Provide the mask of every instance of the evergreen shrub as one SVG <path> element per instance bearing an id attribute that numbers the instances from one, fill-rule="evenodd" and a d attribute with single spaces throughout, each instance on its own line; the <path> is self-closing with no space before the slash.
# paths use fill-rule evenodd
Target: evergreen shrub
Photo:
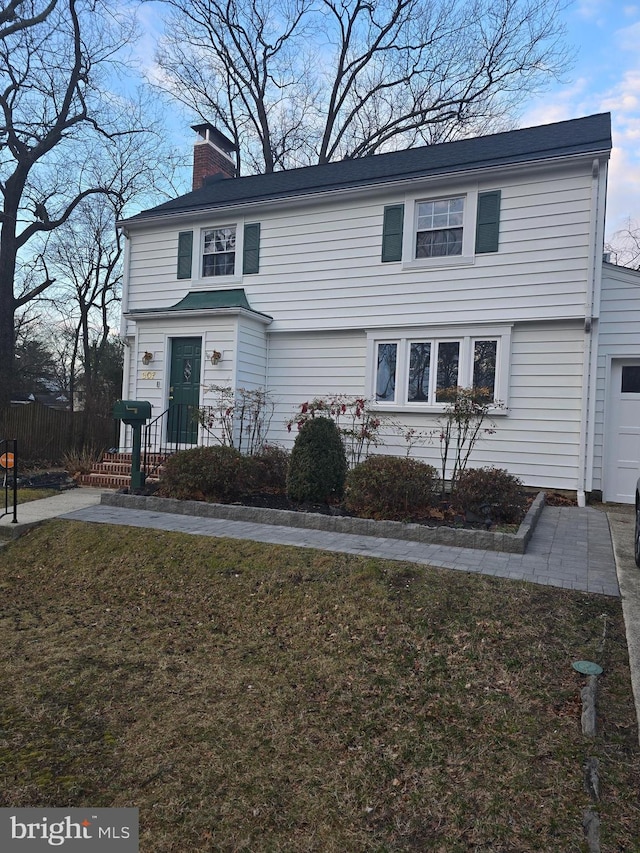
<path id="1" fill-rule="evenodd" d="M 177 452 L 165 461 L 163 474 L 160 480 L 160 492 L 166 496 L 186 500 L 201 500 L 211 502 L 231 502 L 240 499 L 252 491 L 254 480 L 248 458 L 243 456 L 238 450 L 227 446 L 214 446 L 212 447 L 199 447 Z"/>
<path id="2" fill-rule="evenodd" d="M 517 523 L 523 518 L 526 505 L 526 495 L 520 480 L 503 469 L 491 467 L 467 469 L 458 476 L 453 495 L 453 502 L 457 511 L 464 513 L 472 513 L 482 519 L 489 518 L 494 522 Z"/>
<path id="3" fill-rule="evenodd" d="M 420 517 L 434 502 L 439 492 L 439 479 L 436 469 L 432 466 L 414 459 L 389 456 L 374 455 L 357 465 L 348 473 L 345 494 L 345 508 L 353 514 L 364 518 L 398 520 Z"/>
<path id="4" fill-rule="evenodd" d="M 247 459 L 252 470 L 255 490 L 281 495 L 286 494 L 287 484 L 287 477 L 291 454 L 286 449 L 273 445 L 269 445 Z"/>
<path id="5" fill-rule="evenodd" d="M 338 501 L 343 497 L 347 466 L 344 447 L 338 427 L 333 420 L 325 417 L 316 417 L 303 424 L 297 436 L 292 450 L 287 480 L 287 494 L 293 500 L 301 502 L 327 502 Z"/>

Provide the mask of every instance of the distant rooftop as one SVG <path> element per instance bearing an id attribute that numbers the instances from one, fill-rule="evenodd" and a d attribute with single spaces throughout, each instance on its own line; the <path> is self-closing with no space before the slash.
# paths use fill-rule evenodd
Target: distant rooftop
<path id="1" fill-rule="evenodd" d="M 219 180 L 124 220 L 130 222 L 188 212 L 220 209 L 240 204 L 290 198 L 345 189 L 352 189 L 414 178 L 541 161 L 575 155 L 608 155 L 612 146 L 610 113 L 602 113 L 582 118 L 435 145 L 265 174 Z"/>

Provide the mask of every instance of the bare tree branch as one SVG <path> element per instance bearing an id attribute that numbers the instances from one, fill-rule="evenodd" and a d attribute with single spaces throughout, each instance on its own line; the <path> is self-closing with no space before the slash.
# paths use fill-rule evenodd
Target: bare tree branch
<path id="1" fill-rule="evenodd" d="M 618 265 L 628 267 L 635 270 L 640 270 L 640 223 L 629 218 L 625 227 L 615 232 L 612 236 L 611 240 L 605 246 L 605 252 L 610 254 L 612 262 Z"/>
<path id="2" fill-rule="evenodd" d="M 125 100 L 109 96 L 110 75 L 120 62 L 118 53 L 133 31 L 121 13 L 114 15 L 105 0 L 8 0 L 0 8 L 0 408 L 7 402 L 10 389 L 15 342 L 14 323 L 15 310 L 42 296 L 56 281 L 46 270 L 46 258 L 40 253 L 47 236 L 65 224 L 88 198 L 114 192 L 119 168 L 109 172 L 109 151 L 124 148 L 123 141 L 140 135 L 141 122 Z M 32 284 L 16 291 L 17 275 L 30 257 L 40 258 L 40 279 L 31 278 Z"/>
<path id="3" fill-rule="evenodd" d="M 458 138 L 488 129 L 501 130 L 513 125 L 513 112 L 525 92 L 537 91 L 565 71 L 570 61 L 559 16 L 565 0 L 375 0 L 282 0 L 267 9 L 264 0 L 165 0 L 172 11 L 165 39 L 157 58 L 164 73 L 165 87 L 204 120 L 218 124 L 239 146 L 251 169 L 264 172 Z"/>

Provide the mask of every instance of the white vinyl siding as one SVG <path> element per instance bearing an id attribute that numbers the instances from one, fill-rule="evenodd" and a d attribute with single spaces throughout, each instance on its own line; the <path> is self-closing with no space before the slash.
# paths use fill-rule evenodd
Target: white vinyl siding
<path id="1" fill-rule="evenodd" d="M 248 389 L 265 389 L 267 380 L 266 374 L 267 364 L 267 346 L 265 326 L 248 318 L 243 317 L 239 319 L 237 357 L 237 374 L 236 387 Z"/>
<path id="2" fill-rule="evenodd" d="M 611 365 L 613 360 L 640 359 L 640 272 L 605 264 L 603 268 L 600 314 L 598 329 L 598 348 L 593 465 L 593 488 L 604 492 L 606 485 L 607 442 L 609 438 L 608 423 L 606 412 L 610 397 Z"/>
<path id="3" fill-rule="evenodd" d="M 269 336 L 268 375 L 268 388 L 276 403 L 269 441 L 291 446 L 296 434 L 295 428 L 289 434 L 285 424 L 296 413 L 299 405 L 316 397 L 324 397 L 338 393 L 360 398 L 364 393 L 365 369 L 367 344 L 364 332 L 339 332 L 335 333 L 306 333 L 302 335 L 296 333 L 274 334 Z"/>
<path id="4" fill-rule="evenodd" d="M 497 413 L 490 418 L 496 433 L 482 436 L 469 463 L 474 467 L 489 465 L 505 468 L 531 486 L 568 489 L 577 488 L 578 472 L 584 330 L 579 323 L 550 323 L 546 324 L 524 324 L 513 329 L 511 340 L 511 362 L 508 415 Z M 355 333 L 271 335 L 269 357 L 269 387 L 278 403 L 269 439 L 291 447 L 296 433 L 295 427 L 289 434 L 284 423 L 295 414 L 298 405 L 313 398 L 342 393 L 355 397 L 366 396 L 366 335 Z M 435 433 L 430 443 L 413 448 L 412 455 L 439 468 L 438 414 L 403 410 L 401 418 L 395 419 L 403 428 Z M 406 445 L 399 431 L 384 427 L 385 444 L 373 452 L 406 456 Z"/>
<path id="5" fill-rule="evenodd" d="M 273 331 L 350 329 L 356 320 L 361 329 L 388 325 L 390 316 L 399 325 L 448 323 L 453 315 L 461 323 L 492 323 L 577 317 L 584 313 L 591 206 L 591 169 L 585 165 L 496 180 L 474 184 L 473 192 L 501 189 L 500 251 L 475 257 L 472 265 L 403 270 L 400 264 L 381 263 L 382 224 L 385 205 L 404 202 L 405 195 L 388 193 L 356 200 L 307 200 L 292 207 L 261 208 L 260 272 L 241 279 L 251 307 L 274 317 Z M 134 234 L 131 247 L 129 309 L 174 305 L 190 288 L 175 279 L 178 231 L 165 228 Z M 449 184 L 425 182 L 423 195 L 445 191 Z M 206 287 L 221 287 L 213 277 L 206 280 Z M 192 281 L 191 289 L 202 289 L 202 282 Z M 472 189 L 468 183 L 454 189 Z M 422 189 L 417 181 L 414 195 Z"/>

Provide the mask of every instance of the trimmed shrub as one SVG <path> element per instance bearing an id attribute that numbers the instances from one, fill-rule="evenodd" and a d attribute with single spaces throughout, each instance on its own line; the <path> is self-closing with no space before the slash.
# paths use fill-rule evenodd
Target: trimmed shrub
<path id="1" fill-rule="evenodd" d="M 230 502 L 238 500 L 251 491 L 253 486 L 253 477 L 246 458 L 236 449 L 225 446 L 199 447 L 178 452 L 168 458 L 164 465 L 164 472 L 160 481 L 160 490 L 165 496 L 186 500 L 202 500 L 212 502 Z"/>
<path id="2" fill-rule="evenodd" d="M 251 469 L 255 490 L 281 495 L 285 495 L 287 488 L 287 477 L 291 453 L 283 448 L 276 446 L 265 446 L 261 452 L 255 454 L 247 459 Z"/>
<path id="3" fill-rule="evenodd" d="M 476 469 L 468 469 L 459 475 L 453 495 L 453 503 L 457 511 L 464 513 L 472 513 L 481 519 L 489 518 L 495 522 L 517 523 L 522 519 L 526 504 L 526 496 L 520 480 L 503 469 L 488 467 Z"/>
<path id="4" fill-rule="evenodd" d="M 389 456 L 371 456 L 350 471 L 347 476 L 345 498 L 345 506 L 348 511 L 360 517 L 377 519 L 404 520 L 421 516 L 433 504 L 439 489 L 439 479 L 436 469 L 432 466 L 414 459 Z"/>
<path id="5" fill-rule="evenodd" d="M 339 430 L 334 421 L 324 417 L 317 417 L 306 422 L 301 428 L 296 438 L 291 455 L 287 480 L 287 494 L 293 500 L 303 502 L 329 502 L 342 499 L 347 468 L 345 451 Z"/>

